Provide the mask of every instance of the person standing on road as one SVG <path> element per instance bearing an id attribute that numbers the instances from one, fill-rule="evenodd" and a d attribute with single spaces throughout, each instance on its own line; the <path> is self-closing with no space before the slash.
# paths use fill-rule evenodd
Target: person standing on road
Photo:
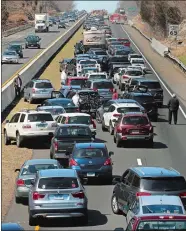
<path id="1" fill-rule="evenodd" d="M 65 85 L 67 77 L 66 68 L 64 69 L 63 70 L 61 74 L 61 84 L 64 85 Z"/>
<path id="2" fill-rule="evenodd" d="M 173 94 L 171 99 L 169 101 L 167 107 L 168 105 L 169 113 L 169 124 L 171 124 L 172 120 L 172 114 L 174 118 L 174 124 L 177 124 L 177 118 L 179 107 L 179 101 L 176 96 L 177 95 Z"/>
<path id="3" fill-rule="evenodd" d="M 112 99 L 114 99 L 115 100 L 119 98 L 118 94 L 116 89 L 115 88 L 113 92 Z"/>
<path id="4" fill-rule="evenodd" d="M 72 98 L 72 100 L 75 105 L 75 106 L 79 107 L 79 99 L 80 99 L 78 91 L 76 91 L 76 93 Z"/>
<path id="5" fill-rule="evenodd" d="M 15 79 L 14 82 L 15 95 L 16 99 L 18 97 L 20 97 L 21 93 L 22 81 L 19 74 L 18 75 Z"/>

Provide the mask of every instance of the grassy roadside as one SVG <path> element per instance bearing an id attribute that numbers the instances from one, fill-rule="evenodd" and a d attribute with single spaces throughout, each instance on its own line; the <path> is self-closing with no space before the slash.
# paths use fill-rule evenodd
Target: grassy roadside
<path id="1" fill-rule="evenodd" d="M 1 181 L 2 187 L 2 220 L 7 213 L 12 201 L 14 193 L 15 179 L 17 174 L 13 171 L 17 168 L 20 168 L 24 162 L 32 157 L 32 148 L 17 148 L 14 142 L 12 145 L 6 146 L 4 145 L 3 134 L 2 135 L 2 183 Z M 80 28 L 72 38 L 68 42 L 57 55 L 50 64 L 44 71 L 39 78 L 45 78 L 50 79 L 54 87 L 55 87 L 57 91 L 60 87 L 60 82 L 59 61 L 63 58 L 69 58 L 73 57 L 73 50 L 75 43 L 82 39 L 82 28 Z M 9 114 L 6 119 L 10 119 L 14 113 L 24 108 L 36 108 L 37 104 L 29 104 L 23 101 L 23 97 Z"/>
<path id="2" fill-rule="evenodd" d="M 181 62 L 185 65 L 186 65 L 186 55 L 185 55 L 178 57 Z"/>

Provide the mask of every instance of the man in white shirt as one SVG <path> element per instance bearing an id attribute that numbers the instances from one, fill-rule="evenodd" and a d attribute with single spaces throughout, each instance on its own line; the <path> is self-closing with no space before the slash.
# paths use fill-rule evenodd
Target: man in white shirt
<path id="1" fill-rule="evenodd" d="M 77 106 L 78 108 L 79 104 L 79 100 L 80 98 L 77 90 L 76 93 L 72 98 L 72 100 L 76 107 Z"/>
<path id="2" fill-rule="evenodd" d="M 61 74 L 61 82 L 64 86 L 67 78 L 66 70 L 64 69 Z"/>

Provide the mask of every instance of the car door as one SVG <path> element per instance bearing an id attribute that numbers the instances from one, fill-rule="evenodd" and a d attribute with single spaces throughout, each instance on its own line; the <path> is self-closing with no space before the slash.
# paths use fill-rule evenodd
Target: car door
<path id="1" fill-rule="evenodd" d="M 104 120 L 105 125 L 108 126 L 109 126 L 110 120 L 111 117 L 115 109 L 115 106 L 111 105 L 108 110 L 108 112 L 106 112 L 103 114 Z"/>
<path id="2" fill-rule="evenodd" d="M 18 127 L 18 122 L 20 117 L 20 113 L 16 113 L 9 123 L 10 125 L 10 130 L 9 128 L 10 132 L 10 135 L 9 136 L 13 138 L 17 137 L 16 136 L 16 131 Z"/>
<path id="3" fill-rule="evenodd" d="M 132 218 L 128 224 L 128 225 L 125 231 L 135 231 L 135 227 L 136 225 L 135 224 L 137 223 L 136 218 Z"/>

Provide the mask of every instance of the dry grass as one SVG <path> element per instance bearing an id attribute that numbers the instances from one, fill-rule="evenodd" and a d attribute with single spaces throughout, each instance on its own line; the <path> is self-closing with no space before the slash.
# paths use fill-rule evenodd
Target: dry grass
<path id="1" fill-rule="evenodd" d="M 13 198 L 13 194 L 14 190 L 16 174 L 14 171 L 16 168 L 20 168 L 24 162 L 32 157 L 32 150 L 27 148 L 17 148 L 15 144 L 9 146 L 5 146 L 3 142 L 3 135 L 2 138 L 2 220 L 8 211 L 10 205 Z M 49 66 L 45 70 L 41 76 L 41 78 L 46 78 L 51 80 L 53 85 L 56 89 L 60 89 L 60 82 L 59 61 L 63 58 L 69 58 L 73 57 L 73 50 L 75 43 L 82 39 L 82 27 L 64 47 L 53 60 Z M 22 98 L 19 103 L 13 109 L 8 116 L 7 119 L 10 119 L 14 113 L 24 108 L 36 108 L 36 104 L 29 105 L 31 104 L 25 103 Z"/>
<path id="2" fill-rule="evenodd" d="M 17 14 L 19 13 L 15 14 L 17 13 L 14 14 L 9 16 L 8 21 L 10 23 L 23 22 L 27 22 L 28 20 L 28 18 L 23 14 L 25 13 L 21 13 Z"/>

